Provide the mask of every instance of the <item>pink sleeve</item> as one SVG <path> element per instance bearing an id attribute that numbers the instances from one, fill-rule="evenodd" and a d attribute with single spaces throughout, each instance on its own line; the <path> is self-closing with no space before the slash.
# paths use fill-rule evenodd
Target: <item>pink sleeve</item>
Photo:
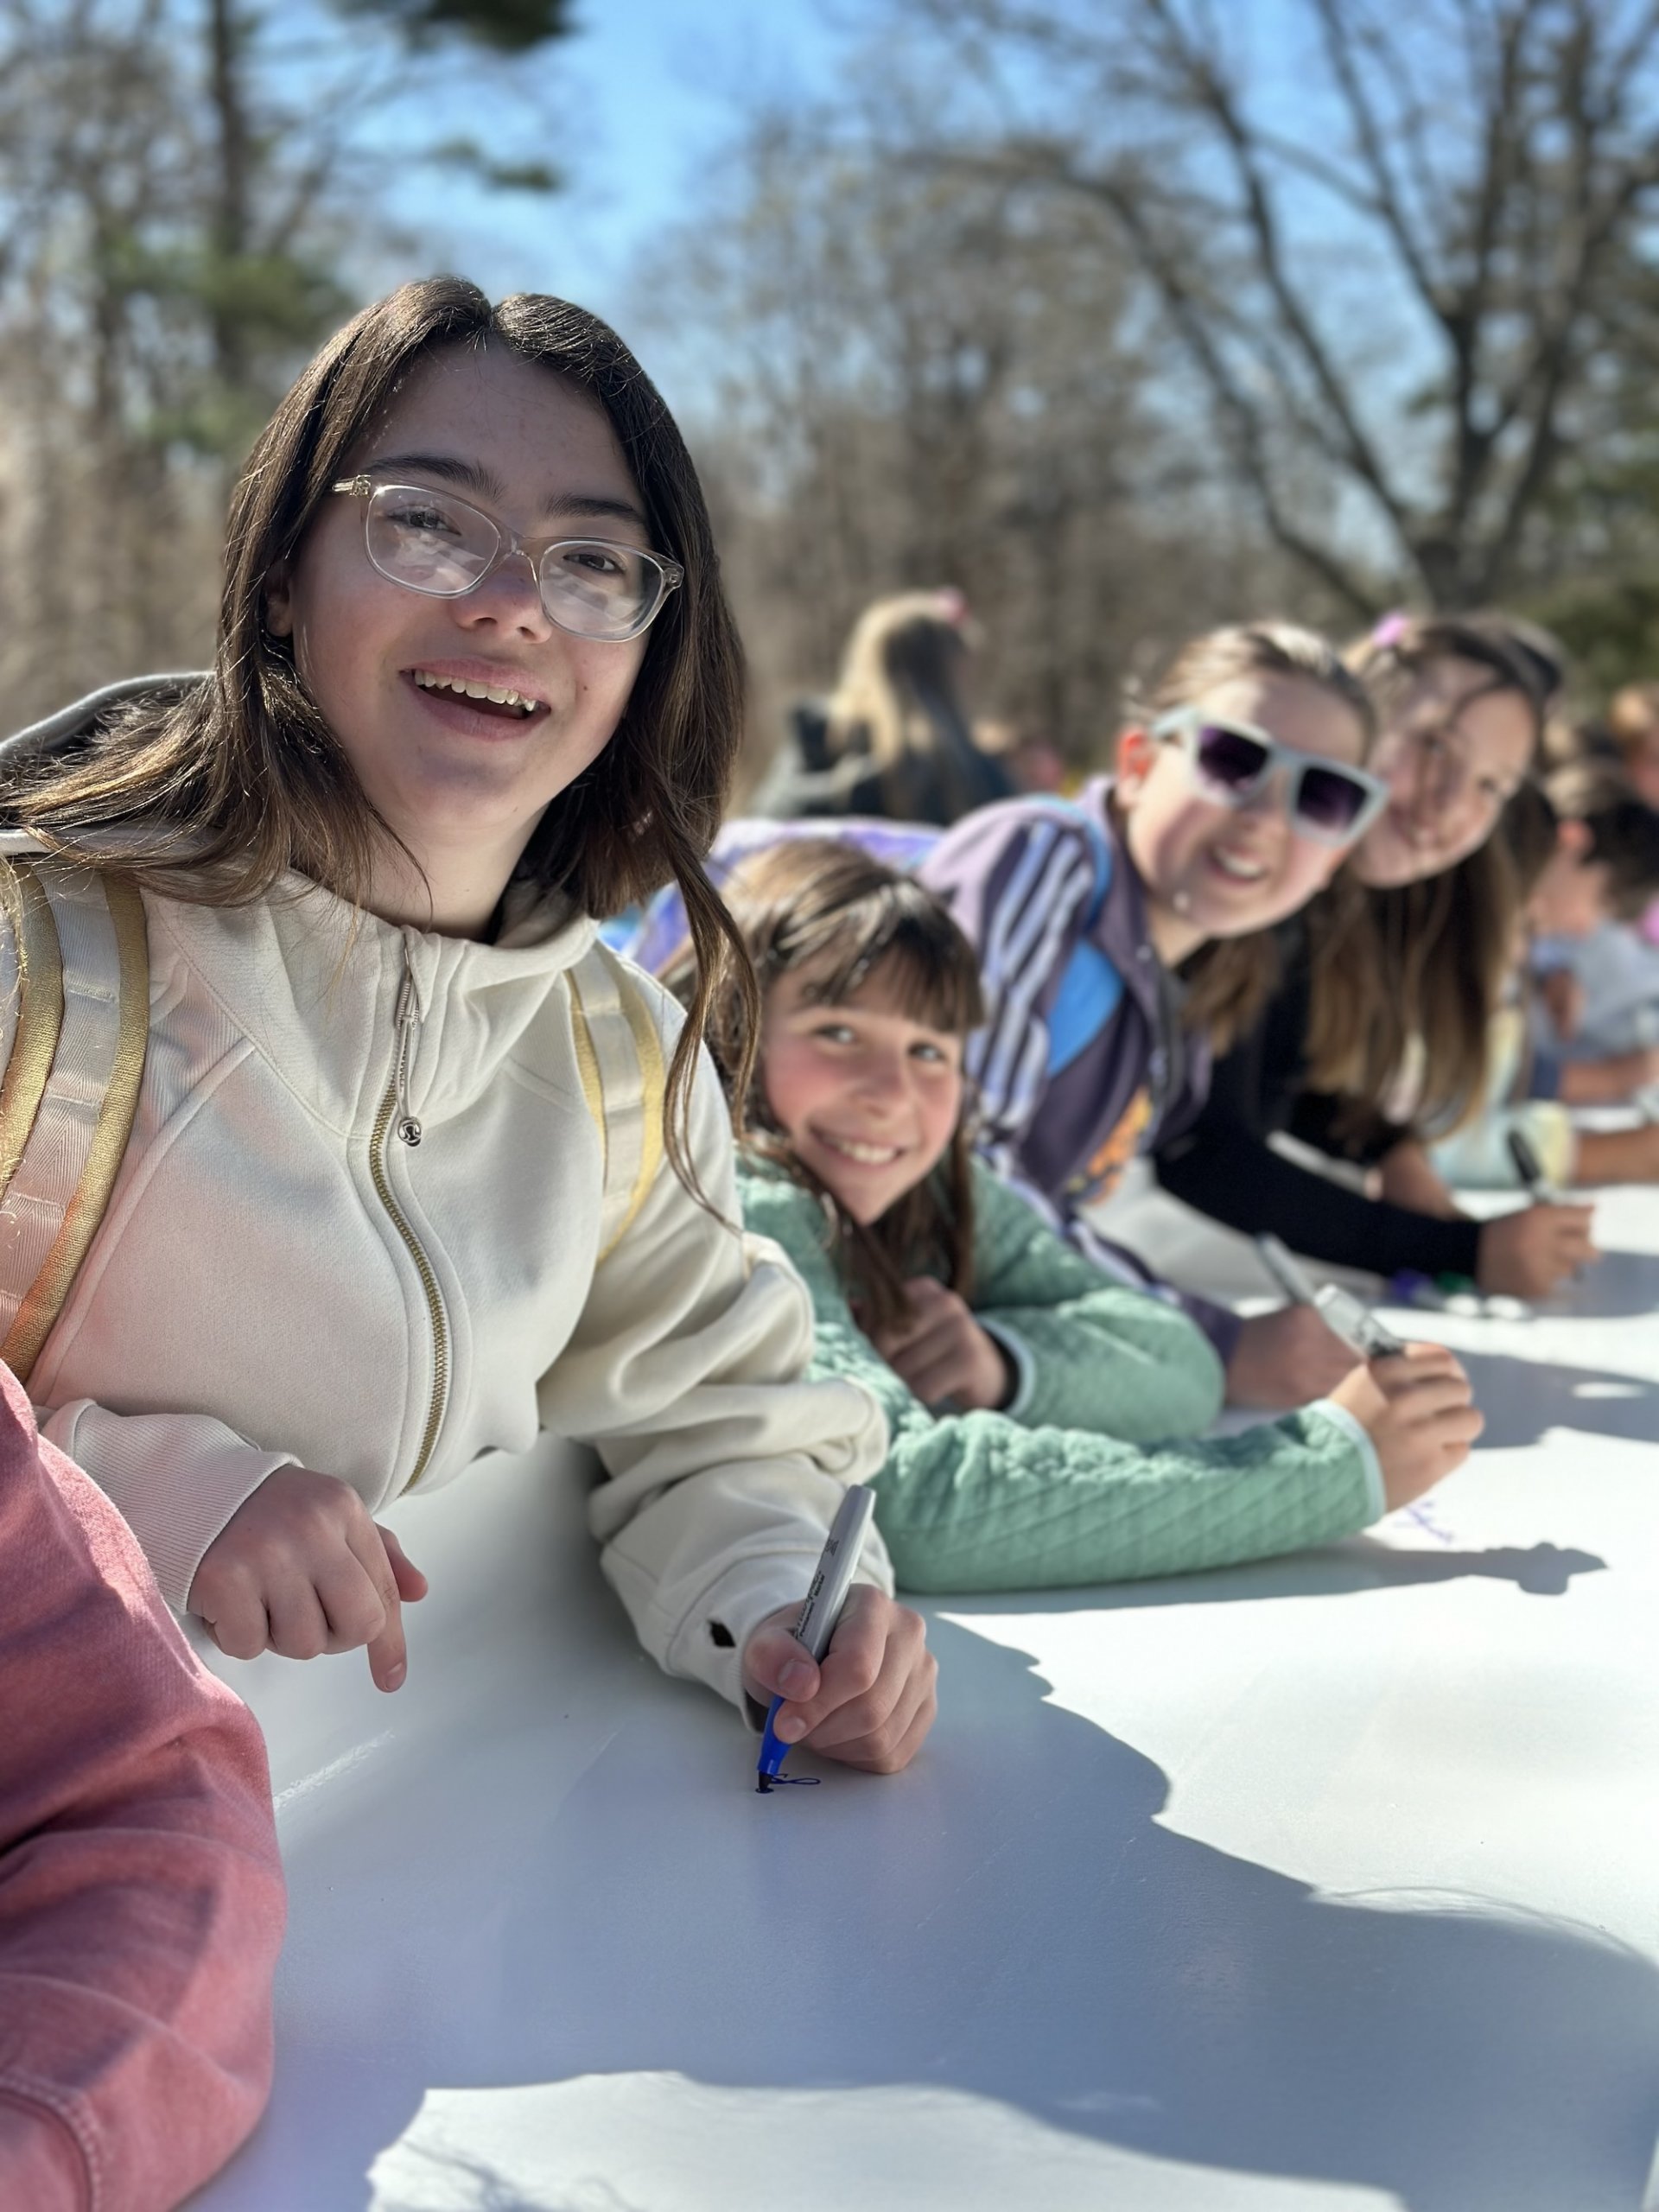
<path id="1" fill-rule="evenodd" d="M 264 1745 L 251 1714 L 200 1666 L 179 1633 L 126 1524 L 87 1478 L 36 1434 L 25 1393 L 0 1367 L 0 2205 L 58 2212 L 167 2212 L 213 2173 L 247 2135 L 264 2106 L 271 2072 L 271 1982 L 285 1910 Z"/>

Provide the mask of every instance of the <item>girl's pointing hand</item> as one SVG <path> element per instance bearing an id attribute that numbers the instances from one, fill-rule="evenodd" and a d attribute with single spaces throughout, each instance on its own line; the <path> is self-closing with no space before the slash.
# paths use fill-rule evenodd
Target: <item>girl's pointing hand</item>
<path id="1" fill-rule="evenodd" d="M 426 1595 L 427 1579 L 409 1561 L 394 1534 L 375 1523 L 355 1490 L 340 1479 L 292 1466 L 273 1471 L 245 1501 L 204 1554 L 188 1592 L 188 1609 L 206 1620 L 217 1644 L 227 1656 L 248 1660 L 268 1649 L 289 1658 L 306 1659 L 366 1646 L 372 1680 L 382 1691 L 397 1690 L 407 1672 L 401 1607 Z"/>

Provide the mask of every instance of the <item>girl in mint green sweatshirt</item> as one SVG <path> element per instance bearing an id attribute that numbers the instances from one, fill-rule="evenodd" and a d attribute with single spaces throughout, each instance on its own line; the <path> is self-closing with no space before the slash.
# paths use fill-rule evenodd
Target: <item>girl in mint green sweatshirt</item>
<path id="1" fill-rule="evenodd" d="M 740 1181 L 746 1225 L 783 1246 L 809 1285 L 817 1319 L 817 1371 L 855 1378 L 874 1391 L 887 1414 L 891 1449 L 875 1483 L 878 1519 L 901 1584 L 913 1590 L 982 1590 L 1080 1584 L 1190 1571 L 1293 1550 L 1351 1534 L 1418 1495 L 1461 1463 L 1481 1425 L 1463 1370 L 1445 1349 L 1424 1345 L 1355 1370 L 1329 1398 L 1237 1435 L 1202 1437 L 1223 1401 L 1224 1372 L 1210 1342 L 1175 1305 L 1115 1283 L 1074 1251 L 972 1156 L 960 1059 L 982 1010 L 975 954 L 947 912 L 923 887 L 841 841 L 790 841 L 753 857 L 723 887 L 766 994 L 760 1038 L 747 1035 L 735 991 L 716 1007 L 709 1041 L 751 1125 Z"/>

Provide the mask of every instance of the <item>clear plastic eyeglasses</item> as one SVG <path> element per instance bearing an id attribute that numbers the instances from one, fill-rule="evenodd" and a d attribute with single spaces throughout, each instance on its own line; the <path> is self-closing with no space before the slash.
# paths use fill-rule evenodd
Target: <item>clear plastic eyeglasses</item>
<path id="1" fill-rule="evenodd" d="M 426 595 L 455 599 L 474 591 L 505 560 L 521 552 L 531 561 L 547 619 L 569 633 L 597 640 L 625 643 L 645 631 L 684 577 L 682 565 L 666 556 L 600 538 L 524 539 L 503 529 L 488 514 L 447 491 L 376 480 L 363 474 L 332 485 L 332 493 L 363 499 L 365 550 L 373 569 L 396 584 Z"/>

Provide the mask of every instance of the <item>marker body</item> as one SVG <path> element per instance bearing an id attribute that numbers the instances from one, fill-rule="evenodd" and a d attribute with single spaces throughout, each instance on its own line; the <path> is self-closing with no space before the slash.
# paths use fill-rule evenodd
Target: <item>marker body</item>
<path id="1" fill-rule="evenodd" d="M 1262 1232 L 1254 1239 L 1258 1254 L 1268 1272 L 1294 1304 L 1312 1306 L 1318 1304 L 1318 1291 L 1306 1270 L 1281 1239 L 1270 1232 Z"/>
<path id="2" fill-rule="evenodd" d="M 1561 1204 L 1560 1196 L 1548 1180 L 1531 1144 L 1520 1130 L 1512 1128 L 1506 1134 L 1506 1143 L 1521 1182 L 1536 1204 Z"/>
<path id="3" fill-rule="evenodd" d="M 1382 1325 L 1363 1302 L 1349 1292 L 1332 1283 L 1320 1290 L 1314 1303 L 1329 1328 L 1362 1357 L 1368 1359 L 1400 1355 L 1405 1349 L 1404 1344 Z"/>

